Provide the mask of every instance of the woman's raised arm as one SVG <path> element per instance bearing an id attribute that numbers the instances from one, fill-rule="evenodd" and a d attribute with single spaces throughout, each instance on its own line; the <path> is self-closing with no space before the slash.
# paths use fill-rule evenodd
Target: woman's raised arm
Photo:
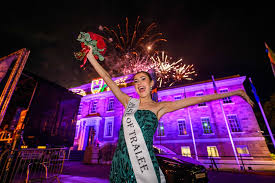
<path id="1" fill-rule="evenodd" d="M 117 85 L 112 79 L 111 77 L 103 67 L 99 64 L 95 58 L 92 53 L 92 48 L 90 45 L 90 50 L 88 54 L 87 53 L 87 57 L 89 61 L 92 65 L 96 71 L 100 76 L 106 83 L 111 90 L 117 98 L 123 105 L 125 107 L 126 107 L 130 98 L 127 94 L 123 93 Z"/>
<path id="2" fill-rule="evenodd" d="M 193 97 L 187 98 L 180 100 L 171 102 L 169 101 L 165 102 L 161 102 L 161 107 L 159 112 L 158 112 L 160 117 L 169 112 L 172 112 L 182 108 L 194 105 L 201 103 L 219 99 L 229 97 L 235 95 L 237 95 L 241 97 L 253 107 L 254 105 L 253 101 L 249 98 L 245 91 L 241 89 L 241 90 L 232 91 L 232 92 L 223 93 L 200 96 L 201 97 Z"/>

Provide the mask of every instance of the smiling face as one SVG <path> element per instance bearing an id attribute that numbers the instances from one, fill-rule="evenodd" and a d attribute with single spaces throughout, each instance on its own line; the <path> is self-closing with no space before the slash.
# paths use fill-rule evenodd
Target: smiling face
<path id="1" fill-rule="evenodd" d="M 137 73 L 134 77 L 134 85 L 137 92 L 141 98 L 147 97 L 149 95 L 150 97 L 151 93 L 151 89 L 149 89 L 153 86 L 154 82 L 151 79 L 146 73 L 140 72 L 141 73 Z"/>

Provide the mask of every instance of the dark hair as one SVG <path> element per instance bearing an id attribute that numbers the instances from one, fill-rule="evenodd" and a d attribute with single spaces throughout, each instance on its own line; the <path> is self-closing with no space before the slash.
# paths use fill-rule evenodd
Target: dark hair
<path id="1" fill-rule="evenodd" d="M 133 76 L 135 76 L 140 73 L 142 73 L 146 74 L 149 78 L 150 81 L 154 80 L 152 78 L 152 77 L 148 72 L 144 71 L 140 71 L 138 72 Z"/>

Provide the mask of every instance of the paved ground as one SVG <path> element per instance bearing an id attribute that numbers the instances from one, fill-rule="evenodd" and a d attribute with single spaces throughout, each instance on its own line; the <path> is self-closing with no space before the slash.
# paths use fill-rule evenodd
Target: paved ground
<path id="1" fill-rule="evenodd" d="M 110 165 L 86 165 L 80 162 L 65 162 L 64 165 L 63 173 L 60 177 L 60 181 L 63 183 L 109 183 L 108 179 L 110 171 Z M 247 173 L 227 172 L 221 172 L 209 171 L 209 183 L 275 183 L 275 172 L 251 172 Z"/>
<path id="2" fill-rule="evenodd" d="M 108 177 L 109 177 L 110 170 L 110 166 L 108 165 L 89 165 L 76 161 L 72 161 L 70 162 L 66 162 L 65 161 L 62 175 L 60 177 L 60 181 L 63 183 L 109 183 Z"/>
<path id="3" fill-rule="evenodd" d="M 208 174 L 209 179 L 209 183 L 275 183 L 275 172 L 271 172 L 247 173 L 242 173 L 224 172 L 219 172 L 209 171 Z"/>
<path id="4" fill-rule="evenodd" d="M 102 179 L 94 177 L 81 177 L 77 176 L 65 175 L 61 175 L 60 178 L 60 182 L 63 183 L 109 183 L 109 180 L 107 179 Z"/>

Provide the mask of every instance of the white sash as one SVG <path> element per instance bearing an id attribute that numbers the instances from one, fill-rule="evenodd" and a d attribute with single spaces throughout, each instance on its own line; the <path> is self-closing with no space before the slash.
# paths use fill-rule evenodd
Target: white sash
<path id="1" fill-rule="evenodd" d="M 151 159 L 141 130 L 134 116 L 134 115 L 137 110 L 139 106 L 139 100 L 134 98 L 130 98 L 130 100 L 125 111 L 123 119 L 123 125 L 124 135 L 127 147 L 128 152 L 132 166 L 135 176 L 137 183 L 158 183 L 158 181 L 155 170 L 154 169 L 153 164 Z M 161 183 L 166 183 L 165 178 L 160 168 L 160 173 Z"/>

